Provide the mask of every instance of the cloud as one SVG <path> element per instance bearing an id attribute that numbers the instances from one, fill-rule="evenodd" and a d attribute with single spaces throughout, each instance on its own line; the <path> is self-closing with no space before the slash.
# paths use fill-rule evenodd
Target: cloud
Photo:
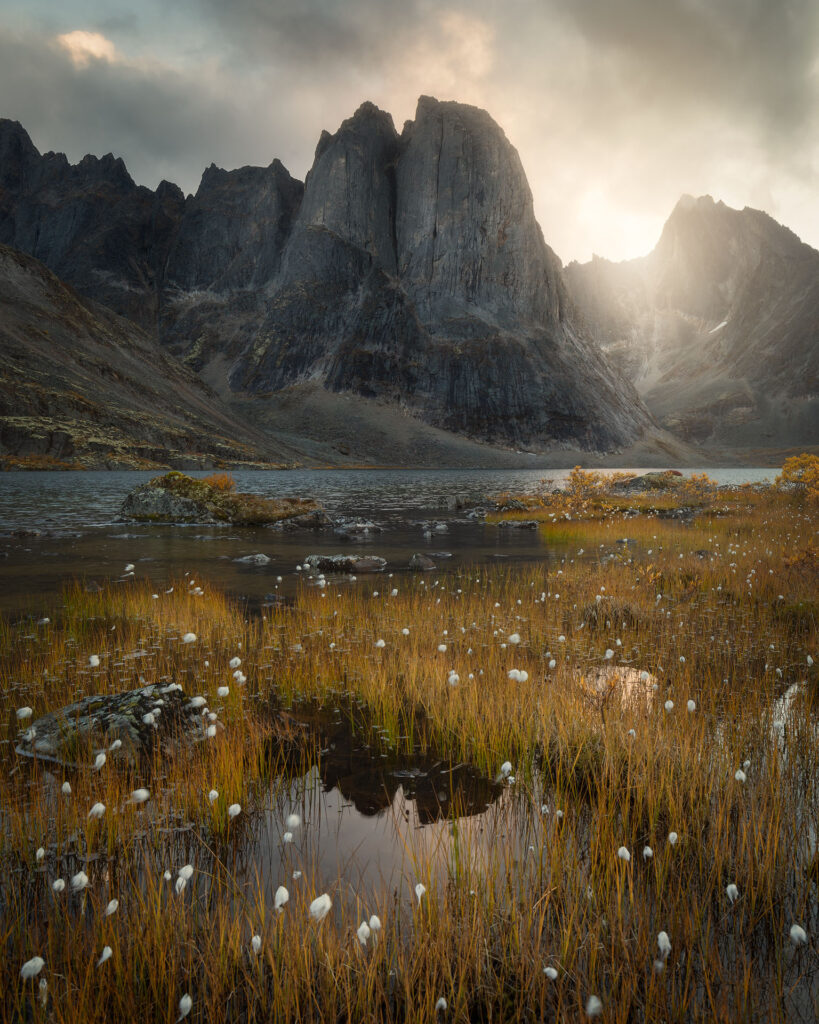
<path id="1" fill-rule="evenodd" d="M 100 60 L 111 63 L 119 59 L 113 42 L 100 33 L 81 30 L 76 30 L 71 32 L 58 35 L 55 40 L 59 46 L 66 51 L 75 67 L 84 68 L 93 60 Z"/>
<path id="2" fill-rule="evenodd" d="M 563 259 L 588 258 L 593 251 L 618 259 L 650 250 L 680 193 L 708 193 L 735 206 L 760 205 L 819 247 L 819 5 L 813 0 L 506 0 L 244 0 L 182 0 L 170 7 L 157 0 L 143 0 L 137 21 L 125 0 L 107 0 L 102 18 L 97 0 L 64 0 L 54 21 L 44 0 L 27 0 L 41 11 L 40 22 L 25 22 L 23 0 L 3 0 L 19 16 L 0 26 L 0 114 L 21 119 L 40 148 L 63 148 L 75 161 L 87 151 L 121 154 L 135 179 L 151 186 L 167 176 L 191 191 L 211 160 L 228 167 L 280 158 L 296 176 L 306 174 L 322 127 L 332 131 L 367 98 L 393 114 L 397 126 L 413 115 L 419 93 L 476 104 L 489 110 L 521 154 L 545 237 Z"/>

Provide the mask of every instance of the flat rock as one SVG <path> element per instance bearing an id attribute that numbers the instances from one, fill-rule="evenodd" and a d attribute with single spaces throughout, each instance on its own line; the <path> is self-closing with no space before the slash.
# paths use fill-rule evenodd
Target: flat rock
<path id="1" fill-rule="evenodd" d="M 142 755 L 148 753 L 159 743 L 164 751 L 204 739 L 206 724 L 202 717 L 202 707 L 195 706 L 179 684 L 168 684 L 163 686 L 149 685 L 123 693 L 89 696 L 34 720 L 26 731 L 21 734 L 15 750 L 19 755 L 77 767 L 78 752 L 105 750 L 111 760 L 132 764 Z M 115 739 L 122 743 L 118 750 L 108 752 Z"/>
<path id="2" fill-rule="evenodd" d="M 502 520 L 497 523 L 498 528 L 519 529 L 523 529 L 534 530 L 538 528 L 539 524 L 536 520 Z"/>

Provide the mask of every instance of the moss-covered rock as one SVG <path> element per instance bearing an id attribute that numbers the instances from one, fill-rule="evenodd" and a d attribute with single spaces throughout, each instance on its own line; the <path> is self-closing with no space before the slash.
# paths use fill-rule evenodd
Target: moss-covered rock
<path id="1" fill-rule="evenodd" d="M 149 685 L 119 694 L 89 696 L 35 720 L 20 736 L 16 749 L 19 755 L 72 766 L 92 762 L 94 753 L 104 750 L 112 760 L 132 764 L 158 744 L 168 753 L 179 744 L 188 744 L 206 739 L 207 721 L 203 719 L 201 711 L 203 700 L 189 699 L 177 683 L 163 686 Z"/>
<path id="2" fill-rule="evenodd" d="M 317 518 L 324 514 L 319 504 L 311 499 L 286 498 L 279 500 L 266 498 L 258 495 L 236 492 L 224 477 L 199 479 L 174 471 L 140 485 L 130 493 L 121 507 L 120 514 L 122 518 L 143 522 L 214 523 L 225 522 L 240 525 L 263 525 L 304 517 L 306 525 L 314 526 Z"/>

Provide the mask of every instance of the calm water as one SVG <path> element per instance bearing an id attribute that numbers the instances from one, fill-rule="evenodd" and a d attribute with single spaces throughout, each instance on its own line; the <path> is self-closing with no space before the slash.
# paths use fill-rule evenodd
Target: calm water
<path id="1" fill-rule="evenodd" d="M 469 518 L 464 509 L 487 505 L 489 497 L 504 491 L 533 492 L 544 479 L 560 481 L 567 471 L 519 470 L 391 470 L 341 471 L 298 470 L 235 472 L 238 490 L 276 497 L 301 496 L 317 498 L 332 516 L 371 520 L 382 530 L 345 540 L 333 532 L 209 526 L 134 525 L 117 521 L 123 499 L 136 485 L 157 475 L 153 472 L 0 473 L 0 612 L 44 614 L 55 608 L 63 582 L 77 577 L 98 582 L 119 578 L 125 564 L 134 562 L 137 576 L 160 586 L 172 576 L 189 572 L 257 605 L 273 594 L 291 593 L 299 576 L 295 568 L 310 553 L 368 553 L 387 558 L 389 572 L 404 572 L 412 552 L 432 553 L 443 572 L 468 564 L 508 559 L 522 562 L 552 557 L 538 530 L 502 530 Z M 721 484 L 773 479 L 775 469 L 705 469 Z M 242 563 L 237 559 L 260 553 L 271 558 L 263 567 Z M 14 531 L 38 531 L 37 535 L 19 535 Z"/>

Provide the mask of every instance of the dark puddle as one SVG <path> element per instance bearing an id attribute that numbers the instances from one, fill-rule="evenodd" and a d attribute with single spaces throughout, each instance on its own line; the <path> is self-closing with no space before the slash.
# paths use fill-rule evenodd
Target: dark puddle
<path id="1" fill-rule="evenodd" d="M 301 913 L 320 892 L 331 892 L 337 910 L 366 902 L 372 913 L 383 909 L 374 904 L 377 895 L 408 904 L 416 900 L 414 888 L 420 880 L 432 891 L 444 884 L 456 860 L 462 863 L 477 851 L 487 852 L 494 837 L 512 833 L 515 813 L 510 786 L 486 777 L 467 763 L 454 763 L 433 752 L 398 752 L 383 732 L 367 725 L 362 712 L 304 703 L 287 714 L 291 735 L 298 736 L 284 755 L 284 772 L 257 781 L 245 792 L 242 812 L 224 833 L 214 833 L 206 813 L 203 823 L 186 820 L 173 811 L 174 793 L 161 791 L 161 778 L 146 781 L 152 792 L 151 802 L 134 813 L 122 846 L 112 855 L 85 852 L 85 835 L 77 834 L 60 848 L 41 838 L 47 852 L 43 865 L 19 864 L 6 866 L 30 884 L 32 913 L 55 904 L 87 917 L 103 913 L 109 899 L 120 898 L 125 915 L 134 887 L 144 888 L 149 874 L 169 901 L 229 899 L 239 912 L 256 906 L 260 896 L 271 914 L 277 888 L 283 884 L 290 892 L 290 909 Z M 63 774 L 45 769 L 35 785 L 45 785 L 57 808 Z M 181 894 L 174 892 L 178 869 L 186 864 L 194 865 L 194 876 Z M 70 893 L 70 878 L 82 869 L 91 879 L 85 894 Z M 66 881 L 66 891 L 56 898 L 49 887 L 58 875 Z M 270 762 L 282 767 L 282 750 L 271 752 Z M 162 806 L 162 818 L 152 820 L 151 809 Z"/>

